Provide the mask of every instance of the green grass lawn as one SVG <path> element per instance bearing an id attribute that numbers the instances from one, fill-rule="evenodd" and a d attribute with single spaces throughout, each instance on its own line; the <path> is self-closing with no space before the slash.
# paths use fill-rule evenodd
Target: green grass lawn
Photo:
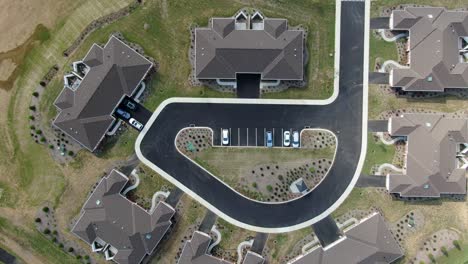
<path id="1" fill-rule="evenodd" d="M 387 42 L 382 39 L 378 39 L 373 33 L 369 38 L 369 63 L 370 71 L 374 71 L 376 59 L 379 58 L 380 62 L 382 63 L 387 60 L 391 60 L 398 61 L 398 56 L 395 42 Z"/>
<path id="2" fill-rule="evenodd" d="M 11 224 L 8 220 L 0 217 L 0 235 L 6 235 L 24 247 L 25 250 L 31 249 L 39 254 L 46 259 L 47 259 L 48 263 L 82 263 L 74 257 L 66 253 L 58 247 L 58 244 L 55 244 L 44 235 L 35 230 L 29 231 L 23 229 L 15 226 Z"/>
<path id="3" fill-rule="evenodd" d="M 448 252 L 448 256 L 442 256 L 438 258 L 437 257 L 436 263 L 441 264 L 464 264 L 468 263 L 468 243 L 464 243 L 466 244 L 461 244 L 461 248 L 459 249 L 455 248 L 451 250 Z"/>
<path id="4" fill-rule="evenodd" d="M 375 165 L 379 165 L 385 163 L 392 163 L 393 158 L 395 154 L 395 147 L 392 145 L 389 146 L 382 143 L 380 140 L 378 141 L 375 140 L 373 134 L 368 133 L 368 141 L 366 159 L 362 171 L 363 174 L 368 174 L 371 172 L 371 168 Z"/>

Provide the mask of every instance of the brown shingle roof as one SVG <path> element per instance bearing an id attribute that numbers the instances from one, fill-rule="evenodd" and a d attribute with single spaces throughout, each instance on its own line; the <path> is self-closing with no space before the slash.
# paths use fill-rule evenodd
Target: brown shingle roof
<path id="1" fill-rule="evenodd" d="M 286 19 L 274 19 L 264 18 L 264 30 L 236 30 L 234 24 L 236 18 L 213 18 L 211 27 L 207 28 L 197 28 L 195 31 L 195 73 L 197 78 L 202 79 L 236 79 L 236 73 L 261 73 L 262 79 L 299 80 L 303 80 L 303 52 L 304 34 L 303 30 L 288 30 Z"/>
<path id="2" fill-rule="evenodd" d="M 468 142 L 468 119 L 451 119 L 439 114 L 405 114 L 400 117 L 392 117 L 390 120 L 389 133 L 393 136 L 407 136 L 406 170 L 404 175 L 393 174 L 388 175 L 387 186 L 388 190 L 392 193 L 397 193 L 404 197 L 438 197 L 442 194 L 466 194 L 466 169 L 458 168 L 456 155 L 459 144 Z"/>
<path id="3" fill-rule="evenodd" d="M 114 261 L 121 264 L 126 263 L 140 263 L 143 258 L 146 254 L 151 254 L 167 231 L 171 224 L 171 219 L 175 212 L 172 207 L 163 202 L 158 203 L 153 212 L 148 212 L 121 194 L 123 189 L 129 180 L 126 176 L 114 169 L 110 174 L 102 179 L 97 186 L 84 205 L 79 219 L 71 231 L 90 245 L 98 237 L 118 250 L 114 258 Z"/>
<path id="4" fill-rule="evenodd" d="M 317 264 L 348 263 L 346 264 L 381 263 L 391 263 L 403 255 L 399 246 L 387 227 L 383 218 L 380 214 L 375 213 L 358 224 L 345 232 L 345 236 L 324 248 L 320 247 L 316 248 L 309 252 L 287 263 L 290 264 L 308 264 L 312 263 Z"/>
<path id="5" fill-rule="evenodd" d="M 461 61 L 459 50 L 460 49 L 461 37 L 467 37 L 468 25 L 468 12 L 454 11 L 448 11 L 443 8 L 435 7 L 408 7 L 403 10 L 396 10 L 392 12 L 392 16 L 390 28 L 396 30 L 409 30 L 409 47 L 410 69 L 393 69 L 391 76 L 391 84 L 395 87 L 401 87 L 407 91 L 442 91 L 446 88 L 468 88 L 468 68 L 465 63 Z"/>
<path id="6" fill-rule="evenodd" d="M 60 111 L 53 124 L 89 150 L 94 151 L 110 127 L 114 119 L 112 113 L 124 95 L 131 96 L 152 66 L 152 63 L 115 37 L 113 35 L 103 48 L 95 44 L 90 50 L 83 61 L 90 69 L 76 90 L 65 87 L 55 102 Z"/>

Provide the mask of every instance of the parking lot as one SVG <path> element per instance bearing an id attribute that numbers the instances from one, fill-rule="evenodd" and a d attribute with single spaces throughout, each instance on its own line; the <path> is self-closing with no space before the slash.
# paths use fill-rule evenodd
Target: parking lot
<path id="1" fill-rule="evenodd" d="M 272 132 L 273 146 L 276 147 L 283 147 L 283 139 L 284 131 L 289 131 L 291 135 L 291 141 L 290 148 L 292 144 L 292 137 L 293 131 L 298 131 L 300 134 L 301 128 L 267 128 L 263 127 L 255 128 L 247 128 L 231 127 L 227 128 L 221 127 L 223 128 L 213 128 L 213 144 L 216 146 L 223 146 L 222 141 L 222 129 L 229 129 L 229 144 L 224 146 L 242 146 L 263 147 L 267 147 L 266 139 L 266 135 L 267 131 Z"/>

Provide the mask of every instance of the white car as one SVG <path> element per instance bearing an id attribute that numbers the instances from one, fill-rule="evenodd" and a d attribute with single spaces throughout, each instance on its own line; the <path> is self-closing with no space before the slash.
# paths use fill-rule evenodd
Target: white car
<path id="1" fill-rule="evenodd" d="M 289 147 L 290 145 L 291 136 L 290 131 L 284 131 L 283 136 L 283 146 L 285 147 Z"/>
<path id="2" fill-rule="evenodd" d="M 298 131 L 294 131 L 293 133 L 292 142 L 292 147 L 295 148 L 299 148 L 300 144 L 299 139 L 299 133 Z"/>
<path id="3" fill-rule="evenodd" d="M 139 130 L 142 130 L 143 128 L 143 124 L 140 123 L 140 122 L 133 118 L 130 118 L 129 123 L 134 127 Z"/>
<path id="4" fill-rule="evenodd" d="M 228 145 L 229 143 L 229 130 L 227 129 L 222 129 L 222 144 L 224 145 Z"/>

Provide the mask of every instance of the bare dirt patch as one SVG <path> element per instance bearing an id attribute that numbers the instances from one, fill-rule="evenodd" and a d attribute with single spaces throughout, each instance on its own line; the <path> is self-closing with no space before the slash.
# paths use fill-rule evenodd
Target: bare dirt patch
<path id="1" fill-rule="evenodd" d="M 0 81 L 6 81 L 13 72 L 17 65 L 14 63 L 12 59 L 5 59 L 7 60 L 0 61 Z"/>
<path id="2" fill-rule="evenodd" d="M 48 27 L 53 27 L 59 17 L 77 6 L 70 0 L 62 0 L 58 1 L 54 0 L 37 0 L 33 1 L 27 0 L 18 0 L 14 1 L 4 0 L 0 0 L 0 6 L 2 7 L 0 10 L 0 32 L 2 32 L 2 36 L 9 36 L 0 38 L 0 53 L 11 50 L 24 43 L 33 32 L 38 24 L 42 24 Z"/>

